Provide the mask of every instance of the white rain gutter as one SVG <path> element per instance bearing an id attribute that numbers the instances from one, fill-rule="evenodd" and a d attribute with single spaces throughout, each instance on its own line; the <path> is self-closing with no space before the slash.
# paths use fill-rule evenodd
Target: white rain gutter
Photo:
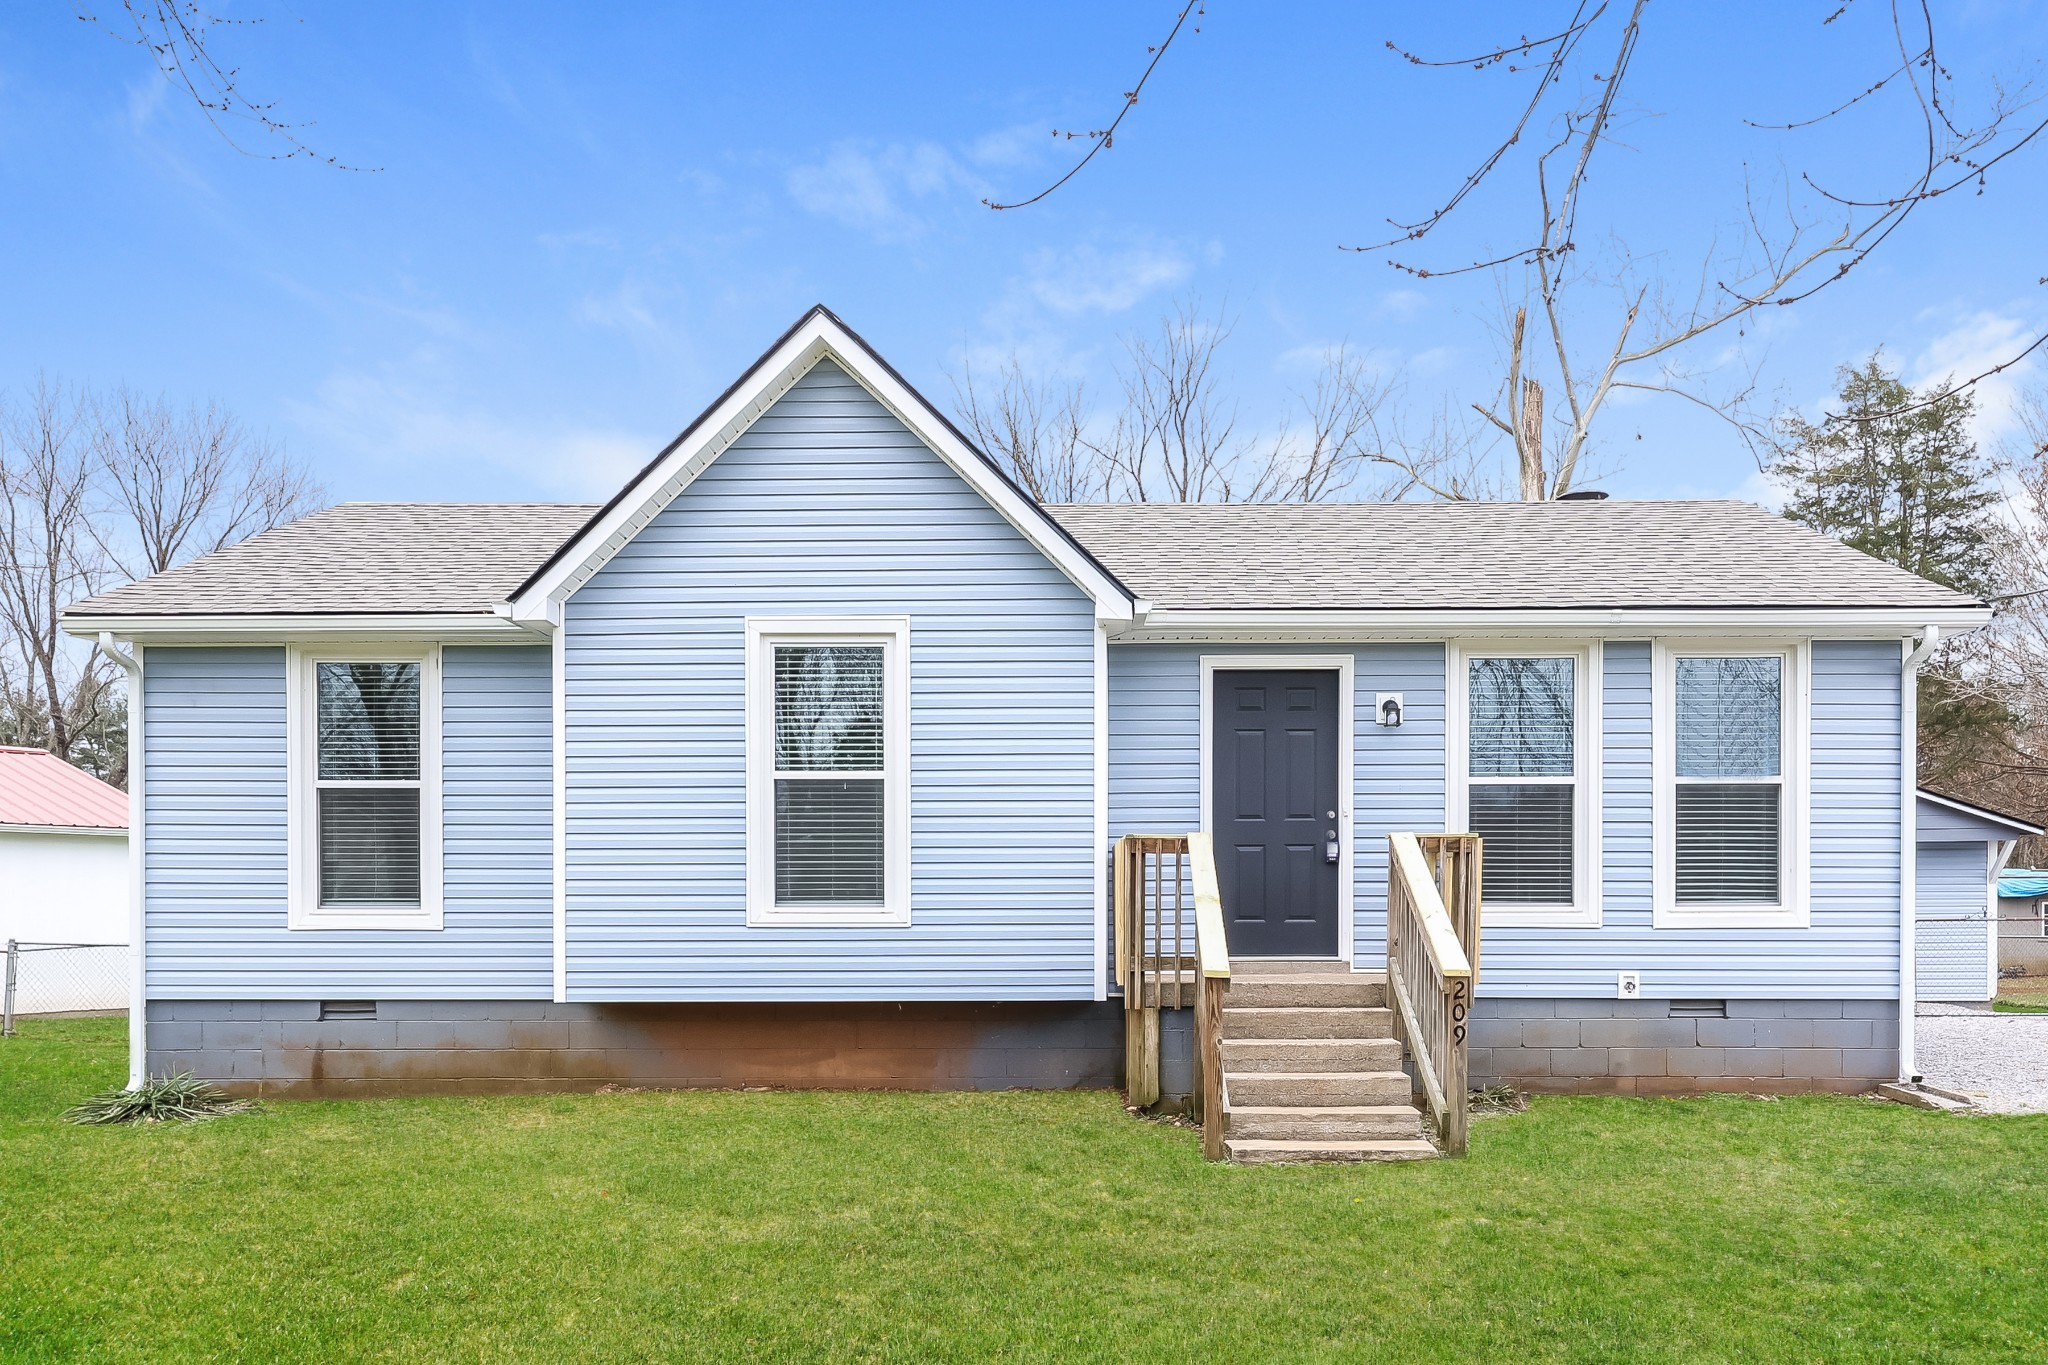
<path id="1" fill-rule="evenodd" d="M 124 668 L 128 677 L 128 789 L 129 811 L 128 848 L 130 893 L 130 928 L 129 1090 L 139 1089 L 146 1081 L 146 978 L 143 841 L 143 797 L 144 703 L 140 646 L 132 646 L 134 653 L 121 650 L 112 631 L 102 631 L 97 638 L 100 650 Z"/>
<path id="2" fill-rule="evenodd" d="M 1917 991 L 1916 935 L 1917 931 L 1917 674 L 1940 641 L 1940 626 L 1926 625 L 1917 644 L 1906 647 L 1901 668 L 1901 699 L 1900 822 L 1901 854 L 1899 982 L 1899 1079 L 1910 1084 L 1919 1080 L 1915 1059 Z"/>

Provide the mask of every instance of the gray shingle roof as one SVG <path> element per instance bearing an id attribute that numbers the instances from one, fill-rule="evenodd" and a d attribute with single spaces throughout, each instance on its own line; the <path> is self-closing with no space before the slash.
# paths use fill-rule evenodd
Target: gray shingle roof
<path id="1" fill-rule="evenodd" d="M 1051 506 L 1047 510 L 1136 594 L 1161 609 L 1385 609 L 1440 610 L 1587 608 L 1967 607 L 1972 600 L 1741 501 L 1615 501 L 1269 505 L 1164 504 Z"/>
<path id="2" fill-rule="evenodd" d="M 412 504 L 350 503 L 336 506 L 156 576 L 95 596 L 68 609 L 70 615 L 425 613 L 489 612 L 593 513 L 595 506 L 575 504 Z"/>
<path id="3" fill-rule="evenodd" d="M 1743 502 L 1615 502 L 1244 505 L 1117 504 L 1052 506 L 1047 511 L 1138 596 L 1163 609 L 1403 609 L 1963 607 L 1972 601 Z M 71 615 L 490 612 L 597 510 L 582 504 L 350 504 L 332 508 L 190 564 L 76 604 Z"/>

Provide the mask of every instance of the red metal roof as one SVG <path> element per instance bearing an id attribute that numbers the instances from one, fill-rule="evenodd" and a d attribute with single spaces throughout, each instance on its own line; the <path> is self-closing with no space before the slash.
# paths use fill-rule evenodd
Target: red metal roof
<path id="1" fill-rule="evenodd" d="M 0 826 L 15 825 L 103 828 L 126 828 L 129 806 L 127 794 L 41 749 L 0 745 Z"/>

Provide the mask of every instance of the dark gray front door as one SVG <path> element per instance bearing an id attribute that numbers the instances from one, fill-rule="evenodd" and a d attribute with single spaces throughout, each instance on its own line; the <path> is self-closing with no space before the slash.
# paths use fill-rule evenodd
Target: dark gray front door
<path id="1" fill-rule="evenodd" d="M 1338 830 L 1338 678 L 1334 670 L 1218 670 L 1213 673 L 1211 828 L 1230 951 L 1235 956 L 1333 956 L 1338 950 L 1338 865 L 1331 853 Z"/>

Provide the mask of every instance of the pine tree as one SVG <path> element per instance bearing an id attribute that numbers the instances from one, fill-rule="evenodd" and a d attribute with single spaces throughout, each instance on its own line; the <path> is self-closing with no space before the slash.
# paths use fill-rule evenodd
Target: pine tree
<path id="1" fill-rule="evenodd" d="M 1917 395 L 1885 366 L 1879 351 L 1862 365 L 1838 370 L 1840 412 L 1816 425 L 1795 412 L 1780 423 L 1786 440 L 1770 472 L 1790 490 L 1784 514 L 1864 552 L 1949 587 L 1982 597 L 1993 593 L 1993 508 L 2001 496 L 1968 428 L 1976 406 L 1970 391 L 1943 395 L 1939 386 Z"/>

